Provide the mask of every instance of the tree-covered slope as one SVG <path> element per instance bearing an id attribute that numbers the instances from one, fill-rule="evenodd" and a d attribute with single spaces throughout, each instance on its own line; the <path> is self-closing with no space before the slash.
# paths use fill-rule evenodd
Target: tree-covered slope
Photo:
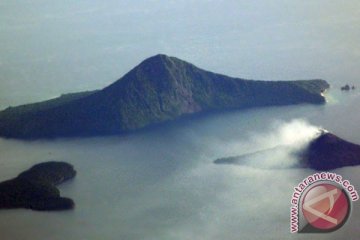
<path id="1" fill-rule="evenodd" d="M 38 164 L 14 178 L 0 183 L 0 209 L 21 208 L 26 208 L 36 210 L 48 211 L 53 210 L 65 210 L 74 208 L 74 203 L 72 199 L 61 197 L 60 192 L 56 186 L 66 181 L 75 177 L 76 173 L 72 165 L 65 162 L 56 162 L 52 161 Z"/>
<path id="2" fill-rule="evenodd" d="M 0 113 L 0 135 L 5 137 L 26 138 L 81 136 L 115 134 L 141 128 L 153 124 L 174 119 L 182 115 L 200 112 L 277 105 L 285 105 L 305 103 L 321 104 L 325 102 L 322 92 L 330 86 L 325 80 L 280 81 L 256 81 L 230 77 L 203 70 L 191 64 L 176 58 L 163 55 L 157 55 L 145 60 L 120 79 L 104 89 L 88 93 L 84 95 L 77 95 L 72 99 L 55 99 L 49 104 L 39 103 L 7 109 Z"/>

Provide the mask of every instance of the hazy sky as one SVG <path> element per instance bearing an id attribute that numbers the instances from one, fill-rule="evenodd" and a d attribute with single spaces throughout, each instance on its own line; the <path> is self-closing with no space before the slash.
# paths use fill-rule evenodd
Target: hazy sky
<path id="1" fill-rule="evenodd" d="M 62 93 L 103 87 L 119 78 L 146 57 L 159 53 L 163 53 L 181 58 L 209 70 L 233 76 L 257 79 L 287 79 L 324 78 L 338 86 L 346 82 L 360 84 L 360 48 L 358 40 L 360 39 L 360 2 L 356 0 L 338 1 L 332 0 L 290 1 L 286 0 L 242 1 L 238 0 L 220 1 L 201 0 L 187 1 L 124 1 L 112 0 L 108 1 L 92 0 L 62 1 L 58 2 L 41 0 L 1 0 L 0 8 L 0 108 L 7 106 L 56 96 Z"/>

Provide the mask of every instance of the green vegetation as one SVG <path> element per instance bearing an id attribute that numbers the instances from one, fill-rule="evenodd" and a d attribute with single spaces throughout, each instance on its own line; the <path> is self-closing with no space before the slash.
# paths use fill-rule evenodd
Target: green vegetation
<path id="1" fill-rule="evenodd" d="M 0 209 L 19 208 L 27 208 L 35 210 L 61 210 L 72 209 L 74 206 L 74 202 L 70 199 L 61 197 L 59 191 L 55 186 L 76 176 L 76 172 L 70 164 L 63 162 L 47 162 L 36 165 L 30 169 L 22 173 L 16 178 L 0 183 Z"/>
<path id="2" fill-rule="evenodd" d="M 318 137 L 312 141 L 304 152 L 300 154 L 301 159 L 305 166 L 312 168 L 316 170 L 326 171 L 347 166 L 353 166 L 360 165 L 360 145 L 355 144 L 342 139 L 335 135 L 331 133 L 324 132 Z"/>
<path id="3" fill-rule="evenodd" d="M 46 102 L 31 104 L 13 108 L 9 108 L 0 113 L 0 136 L 19 138 L 30 138 L 84 136 L 96 135 L 117 134 L 162 122 L 175 119 L 180 116 L 200 112 L 268 106 L 273 105 L 284 105 L 305 103 L 322 104 L 325 100 L 321 93 L 330 86 L 325 80 L 279 81 L 256 81 L 230 77 L 206 71 L 182 60 L 164 55 L 157 55 L 145 60 L 120 79 L 102 90 L 91 92 L 67 95 Z"/>

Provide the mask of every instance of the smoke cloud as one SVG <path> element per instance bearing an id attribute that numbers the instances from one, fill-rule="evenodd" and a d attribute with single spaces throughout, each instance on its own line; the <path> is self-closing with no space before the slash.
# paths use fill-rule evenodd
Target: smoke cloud
<path id="1" fill-rule="evenodd" d="M 300 166 L 299 160 L 297 154 L 307 147 L 307 145 L 323 131 L 327 131 L 319 127 L 312 125 L 303 119 L 294 119 L 288 122 L 278 121 L 272 123 L 269 130 L 264 133 L 257 132 L 252 134 L 250 138 L 251 145 L 256 146 L 252 151 L 237 156 L 217 159 L 214 163 L 219 163 L 236 164 L 256 168 L 275 169 L 296 167 Z"/>

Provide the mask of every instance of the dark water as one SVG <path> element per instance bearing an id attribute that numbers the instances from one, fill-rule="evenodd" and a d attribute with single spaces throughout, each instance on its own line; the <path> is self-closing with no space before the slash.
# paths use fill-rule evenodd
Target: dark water
<path id="1" fill-rule="evenodd" d="M 360 95 L 357 91 L 350 94 L 332 91 L 329 96 L 330 102 L 324 106 L 301 106 L 279 107 L 233 112 L 169 124 L 161 128 L 127 136 L 82 139 L 26 142 L 0 139 L 0 181 L 12 177 L 35 163 L 52 159 L 66 161 L 74 164 L 78 172 L 76 179 L 61 186 L 62 194 L 74 199 L 77 205 L 75 211 L 61 212 L 37 212 L 25 210 L 8 210 L 0 212 L 0 238 L 5 240 L 48 239 L 66 239 L 71 240 L 88 239 L 201 239 L 212 240 L 225 239 L 229 240 L 248 239 L 357 239 L 360 220 L 359 205 L 355 203 L 351 218 L 344 227 L 334 233 L 314 236 L 304 235 L 290 235 L 289 230 L 289 217 L 290 197 L 294 186 L 313 171 L 302 169 L 277 169 L 272 167 L 294 159 L 285 159 L 272 153 L 263 157 L 265 168 L 250 163 L 244 166 L 218 165 L 212 163 L 216 158 L 237 155 L 272 147 L 291 141 L 295 144 L 311 136 L 314 130 L 321 126 L 348 140 L 360 143 L 360 116 L 357 110 Z M 348 167 L 336 171 L 352 181 L 356 188 L 360 188 L 359 167 Z"/>

